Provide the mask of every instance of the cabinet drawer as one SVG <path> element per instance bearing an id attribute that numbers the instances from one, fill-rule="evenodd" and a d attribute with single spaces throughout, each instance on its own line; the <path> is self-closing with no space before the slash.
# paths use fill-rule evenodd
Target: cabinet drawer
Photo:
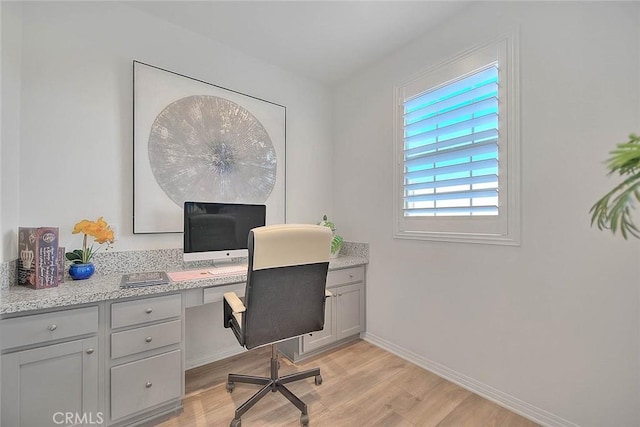
<path id="1" fill-rule="evenodd" d="M 179 349 L 171 352 L 129 363 L 111 368 L 111 419 L 115 420 L 134 413 L 144 410 L 173 399 L 179 399 L 182 395 L 182 385 L 181 353 Z"/>
<path id="2" fill-rule="evenodd" d="M 223 299 L 223 294 L 227 292 L 235 292 L 239 298 L 244 297 L 245 289 L 246 286 L 244 282 L 240 284 L 235 284 L 215 287 L 205 288 L 204 291 L 203 303 L 205 304 L 217 302 L 221 302 Z"/>
<path id="3" fill-rule="evenodd" d="M 364 281 L 364 267 L 355 267 L 349 268 L 329 271 L 327 277 L 327 287 L 343 284 L 356 282 L 360 281 Z"/>
<path id="4" fill-rule="evenodd" d="M 111 307 L 111 324 L 112 328 L 116 328 L 134 325 L 148 322 L 167 319 L 181 315 L 181 294 L 174 294 L 157 297 L 152 297 L 124 302 L 114 303 Z"/>
<path id="5" fill-rule="evenodd" d="M 111 356 L 113 359 L 169 345 L 180 343 L 182 332 L 182 322 L 178 320 L 168 322 L 124 331 L 111 334 Z"/>
<path id="6" fill-rule="evenodd" d="M 0 321 L 1 350 L 72 337 L 86 334 L 95 333 L 98 329 L 98 306 L 66 310 L 56 312 L 39 314 L 9 319 Z"/>

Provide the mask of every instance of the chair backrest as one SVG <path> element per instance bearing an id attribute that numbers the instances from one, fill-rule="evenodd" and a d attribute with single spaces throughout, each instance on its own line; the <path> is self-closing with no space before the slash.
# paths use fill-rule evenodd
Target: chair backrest
<path id="1" fill-rule="evenodd" d="M 326 279 L 329 263 L 332 234 L 329 228 L 315 225 L 297 224 L 285 224 L 254 228 L 249 234 L 249 263 L 244 303 L 246 310 L 242 317 L 244 344 L 247 349 L 324 329 Z"/>

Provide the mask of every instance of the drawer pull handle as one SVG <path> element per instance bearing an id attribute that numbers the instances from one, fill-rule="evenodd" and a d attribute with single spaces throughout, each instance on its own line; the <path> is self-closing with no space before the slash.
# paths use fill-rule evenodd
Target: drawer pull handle
<path id="1" fill-rule="evenodd" d="M 47 329 L 52 332 L 56 330 L 57 329 L 57 325 L 56 324 L 53 324 L 49 325 Z"/>
<path id="2" fill-rule="evenodd" d="M 349 278 L 353 278 L 355 276 L 353 274 L 349 274 Z"/>
<path id="3" fill-rule="evenodd" d="M 145 338 L 145 340 L 148 344 L 149 343 L 152 341 L 152 337 L 150 336 L 149 336 Z"/>
<path id="4" fill-rule="evenodd" d="M 151 388 L 152 386 L 152 382 L 148 381 L 147 383 L 146 381 L 145 387 L 147 388 Z"/>
<path id="5" fill-rule="evenodd" d="M 92 348 L 90 348 L 86 350 L 87 355 L 88 354 L 92 354 L 94 351 L 94 349 Z"/>
<path id="6" fill-rule="evenodd" d="M 153 310 L 151 308 L 147 308 L 145 311 L 145 313 L 150 314 L 151 314 Z"/>

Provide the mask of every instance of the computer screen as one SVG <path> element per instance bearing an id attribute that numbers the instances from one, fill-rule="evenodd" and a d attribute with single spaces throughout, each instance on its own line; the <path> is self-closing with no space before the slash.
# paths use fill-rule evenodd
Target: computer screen
<path id="1" fill-rule="evenodd" d="M 184 226 L 183 255 L 184 261 L 213 260 L 221 260 L 248 256 L 248 246 L 247 246 L 249 231 L 253 228 L 265 225 L 266 215 L 266 205 L 243 204 L 187 201 L 184 205 Z"/>

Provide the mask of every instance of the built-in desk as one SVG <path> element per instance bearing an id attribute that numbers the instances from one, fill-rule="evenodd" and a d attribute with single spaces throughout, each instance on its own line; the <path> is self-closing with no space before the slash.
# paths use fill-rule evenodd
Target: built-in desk
<path id="1" fill-rule="evenodd" d="M 93 424 L 119 427 L 145 422 L 159 416 L 181 410 L 184 393 L 184 379 L 186 346 L 189 339 L 186 329 L 190 311 L 203 310 L 221 303 L 223 292 L 230 290 L 242 293 L 246 279 L 244 274 L 170 283 L 165 285 L 123 289 L 119 287 L 122 273 L 96 276 L 84 281 L 68 281 L 55 288 L 36 290 L 14 286 L 0 292 L 1 410 L 1 426 L 58 426 L 63 419 L 68 426 L 69 417 L 77 425 Z M 322 350 L 323 345 L 330 345 L 350 334 L 356 336 L 364 327 L 364 279 L 367 257 L 345 256 L 330 260 L 328 287 L 338 289 L 328 307 L 325 331 L 288 342 L 282 350 L 293 359 Z M 346 312 L 338 297 L 343 295 L 346 305 L 359 301 L 357 313 Z M 203 332 L 222 328 L 222 316 L 212 324 L 203 325 Z M 355 294 L 353 284 L 360 286 Z M 243 350 L 235 343 L 236 352 Z M 342 312 L 341 321 L 335 314 Z"/>
<path id="2" fill-rule="evenodd" d="M 119 287 L 122 274 L 101 275 L 97 274 L 90 279 L 81 281 L 67 281 L 54 288 L 37 290 L 12 285 L 9 290 L 0 291 L 0 316 L 5 317 L 16 314 L 21 315 L 28 311 L 48 309 L 58 309 L 75 305 L 154 295 L 171 292 L 186 291 L 192 295 L 186 299 L 192 300 L 192 304 L 196 304 L 205 288 L 218 287 L 246 281 L 246 274 L 241 274 L 230 276 L 222 276 L 198 280 L 175 282 L 163 285 L 123 289 Z M 368 258 L 353 256 L 343 256 L 330 260 L 329 270 L 333 270 L 368 264 Z"/>

